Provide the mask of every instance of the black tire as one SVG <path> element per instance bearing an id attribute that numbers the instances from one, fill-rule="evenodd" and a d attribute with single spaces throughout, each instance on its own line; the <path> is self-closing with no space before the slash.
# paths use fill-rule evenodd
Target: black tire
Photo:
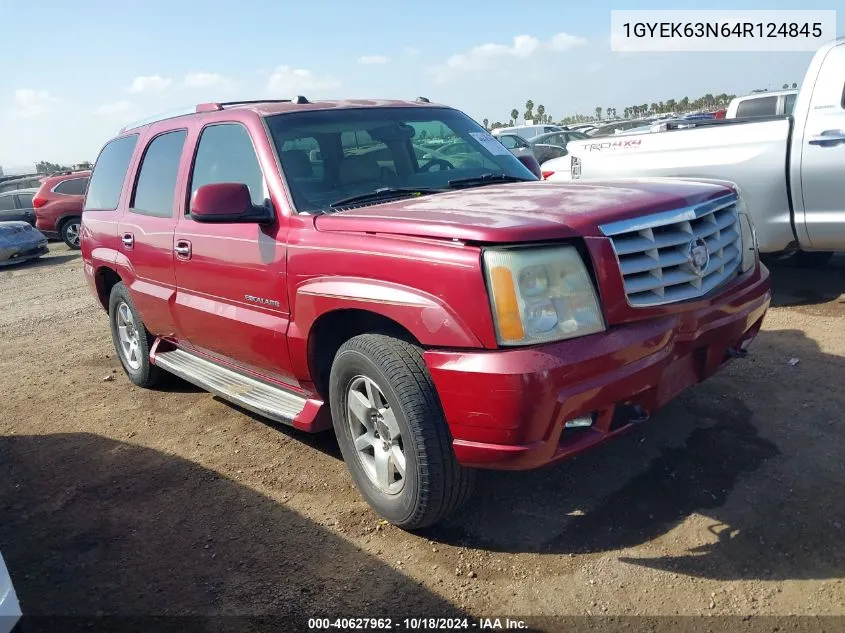
<path id="1" fill-rule="evenodd" d="M 365 499 L 376 512 L 395 525 L 407 530 L 414 530 L 433 525 L 461 506 L 470 495 L 474 481 L 475 471 L 459 466 L 452 449 L 452 441 L 435 388 L 423 360 L 421 348 L 402 340 L 381 334 L 364 334 L 352 338 L 342 345 L 335 357 L 331 370 L 329 390 L 333 424 L 343 456 L 355 484 Z M 378 487 L 366 472 L 354 444 L 346 403 L 348 390 L 355 380 L 363 376 L 375 382 L 395 416 L 402 438 L 402 448 L 405 458 L 404 485 L 399 493 L 389 494 Z"/>
<path id="2" fill-rule="evenodd" d="M 111 290 L 109 300 L 109 321 L 113 342 L 117 355 L 128 378 L 137 386 L 147 388 L 152 387 L 159 381 L 161 371 L 149 362 L 149 350 L 155 339 L 146 329 L 126 287 L 123 283 L 119 282 Z M 137 362 L 137 367 L 128 359 L 121 343 L 118 324 L 120 309 L 124 305 L 129 309 L 137 331 L 137 351 L 133 357 Z"/>
<path id="3" fill-rule="evenodd" d="M 825 251 L 799 251 L 790 259 L 790 263 L 798 267 L 815 268 L 820 268 L 828 265 L 834 254 L 833 252 Z"/>
<path id="4" fill-rule="evenodd" d="M 62 222 L 59 232 L 61 238 L 68 247 L 73 250 L 78 250 L 80 247 L 80 240 L 81 218 L 75 217 L 71 217 Z"/>

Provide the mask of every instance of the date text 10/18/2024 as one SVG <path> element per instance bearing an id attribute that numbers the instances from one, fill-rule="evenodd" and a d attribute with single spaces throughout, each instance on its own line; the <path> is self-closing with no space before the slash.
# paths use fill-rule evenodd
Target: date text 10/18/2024
<path id="1" fill-rule="evenodd" d="M 311 630 L 329 630 L 333 629 L 346 630 L 371 630 L 375 631 L 398 630 L 434 630 L 438 631 L 455 630 L 516 630 L 527 629 L 528 625 L 524 620 L 508 618 L 404 618 L 400 619 L 384 618 L 309 618 L 307 627 Z"/>

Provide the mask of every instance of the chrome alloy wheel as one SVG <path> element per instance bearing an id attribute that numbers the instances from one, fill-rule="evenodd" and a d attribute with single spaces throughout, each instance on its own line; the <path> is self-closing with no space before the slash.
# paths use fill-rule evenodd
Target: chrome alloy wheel
<path id="1" fill-rule="evenodd" d="M 347 389 L 346 398 L 347 418 L 357 458 L 371 482 L 382 492 L 391 495 L 398 494 L 404 488 L 406 463 L 402 435 L 395 416 L 378 385 L 368 377 L 360 375 L 352 379 Z"/>
<path id="2" fill-rule="evenodd" d="M 80 244 L 80 233 L 81 225 L 78 221 L 73 221 L 66 227 L 65 232 L 67 239 L 74 247 L 78 247 Z"/>
<path id="3" fill-rule="evenodd" d="M 138 370 L 141 366 L 141 360 L 139 342 L 140 333 L 133 317 L 132 312 L 126 302 L 120 301 L 116 308 L 116 324 L 118 332 L 119 347 L 119 351 L 124 362 L 133 370 Z"/>

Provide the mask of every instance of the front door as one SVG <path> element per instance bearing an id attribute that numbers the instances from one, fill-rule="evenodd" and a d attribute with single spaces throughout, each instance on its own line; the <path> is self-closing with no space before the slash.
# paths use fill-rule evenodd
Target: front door
<path id="1" fill-rule="evenodd" d="M 813 250 L 841 250 L 845 241 L 845 42 L 829 50 L 823 61 L 815 86 L 806 86 L 802 89 L 814 89 L 807 117 L 801 153 L 801 187 L 803 198 L 805 225 Z"/>
<path id="2" fill-rule="evenodd" d="M 286 338 L 289 316 L 286 286 L 286 246 L 278 222 L 265 226 L 249 223 L 202 223 L 191 220 L 189 204 L 177 224 L 174 243 L 177 292 L 176 308 L 180 329 L 194 348 L 223 362 L 288 383 L 291 377 Z M 218 183 L 245 183 L 249 188 L 254 204 L 266 204 L 268 196 L 266 184 L 249 132 L 239 122 L 207 125 L 200 134 L 188 186 L 191 194 L 203 185 Z"/>

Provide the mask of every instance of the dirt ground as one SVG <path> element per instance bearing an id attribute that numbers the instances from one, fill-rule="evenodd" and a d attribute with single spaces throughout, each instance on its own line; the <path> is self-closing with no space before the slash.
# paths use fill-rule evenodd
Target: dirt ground
<path id="1" fill-rule="evenodd" d="M 481 473 L 474 499 L 459 515 L 420 537 L 381 524 L 352 487 L 332 435 L 310 436 L 266 422 L 175 379 L 158 391 L 139 390 L 127 381 L 112 348 L 106 317 L 87 291 L 78 254 L 57 245 L 40 261 L 0 271 L 0 545 L 26 614 L 227 614 L 288 616 L 294 622 L 328 613 L 351 616 L 468 614 L 473 617 L 564 615 L 845 615 L 845 327 L 845 258 L 820 271 L 774 267 L 775 303 L 749 357 L 683 395 L 646 425 L 616 441 L 562 465 L 525 473 Z"/>

